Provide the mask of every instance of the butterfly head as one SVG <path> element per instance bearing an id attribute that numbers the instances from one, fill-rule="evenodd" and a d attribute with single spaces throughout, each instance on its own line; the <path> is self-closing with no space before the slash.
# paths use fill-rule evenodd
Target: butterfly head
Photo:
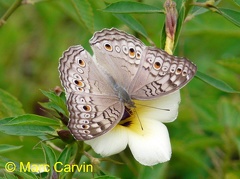
<path id="1" fill-rule="evenodd" d="M 134 102 L 130 99 L 128 99 L 124 101 L 124 105 L 129 108 L 132 109 L 130 108 L 135 108 L 136 107 Z"/>

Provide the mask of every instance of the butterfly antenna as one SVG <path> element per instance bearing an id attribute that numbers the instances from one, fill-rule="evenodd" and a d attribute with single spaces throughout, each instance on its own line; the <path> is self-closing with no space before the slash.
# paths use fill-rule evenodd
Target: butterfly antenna
<path id="1" fill-rule="evenodd" d="M 155 107 L 141 104 L 134 103 L 140 106 L 142 106 L 155 109 L 167 111 L 170 111 L 170 109 L 162 108 Z"/>
<path id="2" fill-rule="evenodd" d="M 133 108 L 136 115 L 140 124 L 142 131 L 143 129 L 143 127 L 141 121 L 137 112 L 135 108 Z"/>

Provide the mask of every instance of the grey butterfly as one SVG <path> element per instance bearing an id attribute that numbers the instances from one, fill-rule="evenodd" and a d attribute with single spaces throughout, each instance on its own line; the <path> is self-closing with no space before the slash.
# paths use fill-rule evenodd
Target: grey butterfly
<path id="1" fill-rule="evenodd" d="M 70 115 L 68 127 L 76 140 L 87 140 L 95 138 L 111 130 L 122 118 L 126 109 L 135 107 L 133 100 L 150 100 L 172 93 L 186 85 L 195 75 L 197 68 L 194 64 L 185 58 L 181 58 L 170 55 L 166 52 L 155 47 L 149 47 L 135 37 L 117 29 L 111 28 L 96 32 L 90 40 L 91 47 L 94 54 L 93 58 L 81 45 L 73 46 L 65 51 L 60 59 L 59 69 L 61 82 L 66 92 L 67 105 Z"/>

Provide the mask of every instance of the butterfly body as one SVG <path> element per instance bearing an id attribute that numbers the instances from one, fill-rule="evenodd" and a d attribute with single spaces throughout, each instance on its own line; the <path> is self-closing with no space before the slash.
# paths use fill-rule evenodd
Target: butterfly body
<path id="1" fill-rule="evenodd" d="M 125 107 L 131 108 L 135 107 L 133 100 L 151 100 L 171 93 L 185 86 L 193 77 L 196 72 L 196 66 L 191 62 L 185 58 L 181 58 L 170 55 L 158 48 L 145 46 L 139 39 L 122 31 L 113 28 L 111 29 L 103 29 L 102 31 L 96 32 L 90 40 L 90 43 L 94 53 L 94 58 L 80 45 L 71 47 L 64 52 L 60 60 L 59 70 L 61 82 L 66 92 L 67 104 L 70 115 L 70 120 L 68 126 L 76 140 L 89 140 L 101 135 L 112 129 L 121 119 L 124 115 Z"/>

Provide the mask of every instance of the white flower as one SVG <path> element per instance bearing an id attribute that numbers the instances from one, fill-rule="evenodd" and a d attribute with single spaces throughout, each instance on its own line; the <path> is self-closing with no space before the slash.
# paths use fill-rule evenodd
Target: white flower
<path id="1" fill-rule="evenodd" d="M 103 156 L 104 157 L 119 153 L 125 149 L 128 145 L 134 157 L 137 161 L 143 165 L 151 166 L 160 163 L 170 160 L 171 154 L 171 146 L 168 131 L 166 127 L 162 122 L 170 122 L 174 121 L 177 117 L 178 113 L 178 109 L 180 101 L 180 94 L 179 90 L 173 93 L 159 98 L 155 100 L 145 101 L 134 101 L 136 106 L 135 110 L 136 113 L 125 119 L 120 121 L 118 125 L 114 127 L 111 131 L 101 136 L 91 140 L 85 142 L 93 148 L 95 152 Z"/>

